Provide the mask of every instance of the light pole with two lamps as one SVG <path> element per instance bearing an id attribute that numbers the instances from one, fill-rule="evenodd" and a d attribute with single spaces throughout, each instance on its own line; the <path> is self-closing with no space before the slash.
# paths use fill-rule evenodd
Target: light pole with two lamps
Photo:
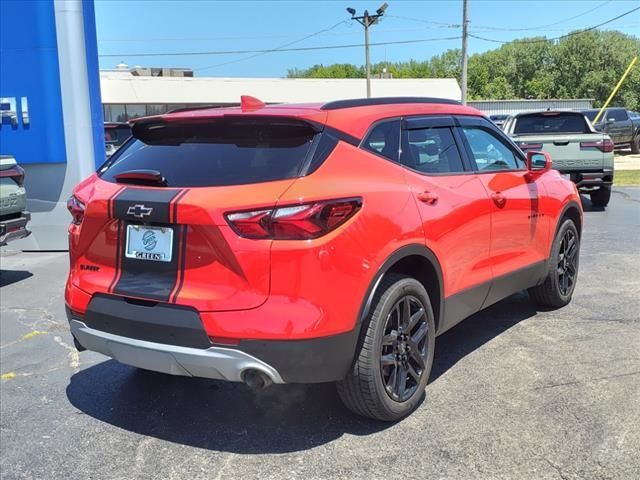
<path id="1" fill-rule="evenodd" d="M 365 37 L 365 51 L 366 85 L 367 98 L 371 98 L 370 71 L 369 37 L 369 27 L 376 24 L 383 15 L 388 6 L 386 2 L 378 8 L 375 14 L 370 15 L 366 9 L 363 15 L 357 17 L 355 8 L 346 8 L 347 12 L 351 15 L 351 19 L 359 22 L 364 27 Z"/>

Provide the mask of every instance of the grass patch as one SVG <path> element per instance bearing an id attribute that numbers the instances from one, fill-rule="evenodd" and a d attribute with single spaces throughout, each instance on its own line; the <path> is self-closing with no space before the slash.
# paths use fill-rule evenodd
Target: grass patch
<path id="1" fill-rule="evenodd" d="M 620 186 L 640 186 L 640 170 L 616 170 L 614 176 L 614 184 Z"/>

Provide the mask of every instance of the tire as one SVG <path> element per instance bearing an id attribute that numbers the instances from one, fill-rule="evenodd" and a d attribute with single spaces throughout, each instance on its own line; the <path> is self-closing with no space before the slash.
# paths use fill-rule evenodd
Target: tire
<path id="1" fill-rule="evenodd" d="M 637 134 L 635 138 L 631 140 L 631 150 L 632 154 L 636 154 L 640 153 L 640 134 Z"/>
<path id="2" fill-rule="evenodd" d="M 356 414 L 382 421 L 396 421 L 411 413 L 421 401 L 433 363 L 435 340 L 435 325 L 433 312 L 428 294 L 424 287 L 416 279 L 403 275 L 389 274 L 382 281 L 376 292 L 370 313 L 363 326 L 353 367 L 345 379 L 338 382 L 338 392 L 345 406 Z M 403 318 L 410 318 L 409 322 L 402 322 Z M 409 315 L 405 314 L 407 304 Z"/>
<path id="3" fill-rule="evenodd" d="M 611 187 L 605 187 L 603 186 L 598 189 L 590 194 L 590 198 L 593 205 L 600 207 L 606 207 L 610 201 L 611 193 Z"/>
<path id="4" fill-rule="evenodd" d="M 549 262 L 549 271 L 543 283 L 528 290 L 530 296 L 536 304 L 544 307 L 559 308 L 570 303 L 575 287 L 578 275 L 580 242 L 580 238 L 575 223 L 570 219 L 565 219 L 559 229 L 555 237 Z"/>

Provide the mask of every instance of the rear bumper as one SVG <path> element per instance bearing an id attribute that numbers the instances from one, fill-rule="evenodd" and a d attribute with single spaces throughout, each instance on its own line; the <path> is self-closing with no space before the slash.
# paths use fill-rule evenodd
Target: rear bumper
<path id="1" fill-rule="evenodd" d="M 613 178 L 614 174 L 613 170 L 582 171 L 578 172 L 569 170 L 565 171 L 560 170 L 561 174 L 570 175 L 570 179 L 575 183 L 577 188 L 583 190 L 589 190 L 601 187 L 610 187 L 613 183 Z"/>
<path id="2" fill-rule="evenodd" d="M 248 354 L 238 350 L 214 346 L 204 349 L 178 346 L 145 341 L 117 335 L 90 328 L 84 322 L 71 318 L 70 323 L 71 333 L 84 348 L 104 354 L 122 363 L 149 370 L 175 375 L 208 378 L 238 382 L 243 381 L 243 373 L 253 370 L 260 371 L 269 377 L 273 383 L 285 383 L 275 368 Z"/>
<path id="3" fill-rule="evenodd" d="M 20 217 L 7 220 L 0 221 L 0 246 L 4 245 L 10 241 L 27 237 L 31 232 L 26 228 L 31 216 L 29 212 L 23 212 Z"/>
<path id="4" fill-rule="evenodd" d="M 195 309 L 160 303 L 132 301 L 116 296 L 99 294 L 93 297 L 85 314 L 77 314 L 66 308 L 72 334 L 82 347 L 105 354 L 123 363 L 146 369 L 170 374 L 208 378 L 239 382 L 247 371 L 258 371 L 269 377 L 273 383 L 314 383 L 336 381 L 345 377 L 352 363 L 358 335 L 357 329 L 343 334 L 302 340 L 267 340 L 249 339 L 239 340 L 232 345 L 217 343 L 206 334 L 198 313 Z M 246 311 L 245 316 L 260 314 L 255 311 Z"/>

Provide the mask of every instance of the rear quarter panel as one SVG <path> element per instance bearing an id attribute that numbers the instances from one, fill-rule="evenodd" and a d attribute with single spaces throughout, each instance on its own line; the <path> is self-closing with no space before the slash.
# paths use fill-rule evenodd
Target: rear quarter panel
<path id="1" fill-rule="evenodd" d="M 242 316 L 242 332 L 239 327 L 240 316 L 231 312 L 212 313 L 203 317 L 209 331 L 228 337 L 297 339 L 332 335 L 353 330 L 368 287 L 382 264 L 396 249 L 413 242 L 424 246 L 424 238 L 419 215 L 404 178 L 402 168 L 386 160 L 341 141 L 320 169 L 308 176 L 299 179 L 279 198 L 278 205 L 286 205 L 324 199 L 362 197 L 363 205 L 360 211 L 343 225 L 327 235 L 315 240 L 297 241 L 274 241 L 271 250 L 271 290 L 269 298 L 259 309 L 259 314 Z"/>

